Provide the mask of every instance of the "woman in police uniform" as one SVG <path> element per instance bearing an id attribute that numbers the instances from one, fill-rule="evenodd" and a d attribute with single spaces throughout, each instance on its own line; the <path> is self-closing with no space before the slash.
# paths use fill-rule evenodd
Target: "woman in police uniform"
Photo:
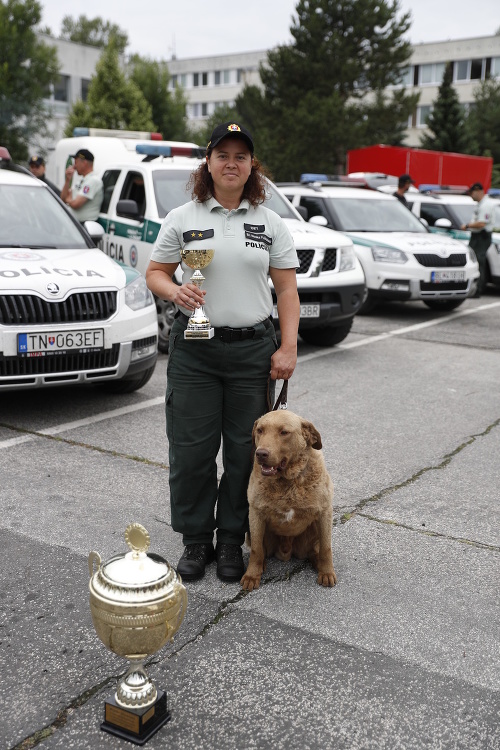
<path id="1" fill-rule="evenodd" d="M 206 159 L 192 176 L 193 201 L 171 211 L 165 219 L 154 248 L 146 276 L 149 288 L 159 297 L 177 304 L 179 312 L 172 328 L 167 373 L 166 415 L 169 446 L 172 529 L 182 533 L 185 549 L 176 569 L 185 581 L 203 577 L 206 565 L 217 558 L 217 575 L 224 581 L 239 581 L 244 571 L 241 546 L 248 526 L 247 486 L 251 467 L 251 434 L 254 421 L 266 411 L 268 379 L 289 379 L 295 369 L 297 354 L 297 335 L 300 310 L 295 271 L 299 264 L 291 235 L 279 215 L 264 206 L 265 179 L 255 156 L 252 135 L 242 126 L 234 122 L 217 125 L 208 144 Z M 189 281 L 193 269 L 183 265 L 183 279 L 180 287 L 172 278 L 181 260 L 180 250 L 186 247 L 190 249 L 214 248 L 213 261 L 202 270 L 205 278 L 202 291 Z M 183 339 L 189 315 L 202 304 L 216 333 L 209 340 Z M 269 272 L 277 297 L 282 342 L 279 349 L 271 320 L 272 298 L 268 283 Z M 222 441 L 223 474 L 218 485 L 216 458 Z M 215 529 L 218 538 L 215 551 L 212 543 Z"/>

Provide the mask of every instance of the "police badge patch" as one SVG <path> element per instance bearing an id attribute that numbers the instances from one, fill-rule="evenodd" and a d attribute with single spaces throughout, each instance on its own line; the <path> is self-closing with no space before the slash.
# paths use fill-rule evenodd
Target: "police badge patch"
<path id="1" fill-rule="evenodd" d="M 265 234 L 265 225 L 253 225 L 244 223 L 245 237 L 250 240 L 263 243 L 269 246 L 272 245 L 272 238 Z"/>

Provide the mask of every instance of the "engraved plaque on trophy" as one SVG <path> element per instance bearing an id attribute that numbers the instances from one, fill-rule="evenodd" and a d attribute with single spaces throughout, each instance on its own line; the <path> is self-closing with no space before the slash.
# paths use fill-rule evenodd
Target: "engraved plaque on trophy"
<path id="1" fill-rule="evenodd" d="M 184 263 L 195 271 L 190 280 L 194 284 L 200 289 L 205 279 L 201 272 L 213 259 L 215 251 L 214 249 L 193 249 L 185 248 L 181 250 L 181 256 Z M 203 304 L 193 311 L 189 319 L 187 327 L 184 333 L 184 339 L 211 339 L 214 335 L 214 330 L 211 326 L 210 321 L 204 310 Z"/>

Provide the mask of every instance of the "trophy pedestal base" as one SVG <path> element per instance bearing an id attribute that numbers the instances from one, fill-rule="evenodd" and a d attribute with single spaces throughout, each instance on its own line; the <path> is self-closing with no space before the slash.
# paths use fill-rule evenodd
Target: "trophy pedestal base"
<path id="1" fill-rule="evenodd" d="M 124 708 L 117 703 L 114 697 L 105 702 L 105 721 L 99 726 L 102 730 L 138 745 L 144 745 L 164 724 L 170 720 L 171 716 L 167 706 L 167 696 L 164 691 L 158 690 L 158 697 L 153 705 L 143 709 Z"/>
<path id="2" fill-rule="evenodd" d="M 200 331 L 187 329 L 184 332 L 184 339 L 199 339 L 204 340 L 213 338 L 214 334 L 214 328 L 209 329 L 199 330 Z"/>

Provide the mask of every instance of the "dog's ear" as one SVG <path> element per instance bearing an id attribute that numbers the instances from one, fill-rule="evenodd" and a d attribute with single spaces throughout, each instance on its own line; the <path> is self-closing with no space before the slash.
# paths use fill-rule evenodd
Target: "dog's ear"
<path id="1" fill-rule="evenodd" d="M 306 420 L 302 420 L 302 434 L 308 445 L 312 447 L 317 450 L 320 450 L 322 447 L 321 435 L 315 427 L 311 422 Z"/>
<path id="2" fill-rule="evenodd" d="M 256 447 L 256 443 L 255 438 L 256 428 L 259 421 L 259 419 L 257 419 L 254 423 L 252 431 L 252 450 L 254 451 Z"/>

